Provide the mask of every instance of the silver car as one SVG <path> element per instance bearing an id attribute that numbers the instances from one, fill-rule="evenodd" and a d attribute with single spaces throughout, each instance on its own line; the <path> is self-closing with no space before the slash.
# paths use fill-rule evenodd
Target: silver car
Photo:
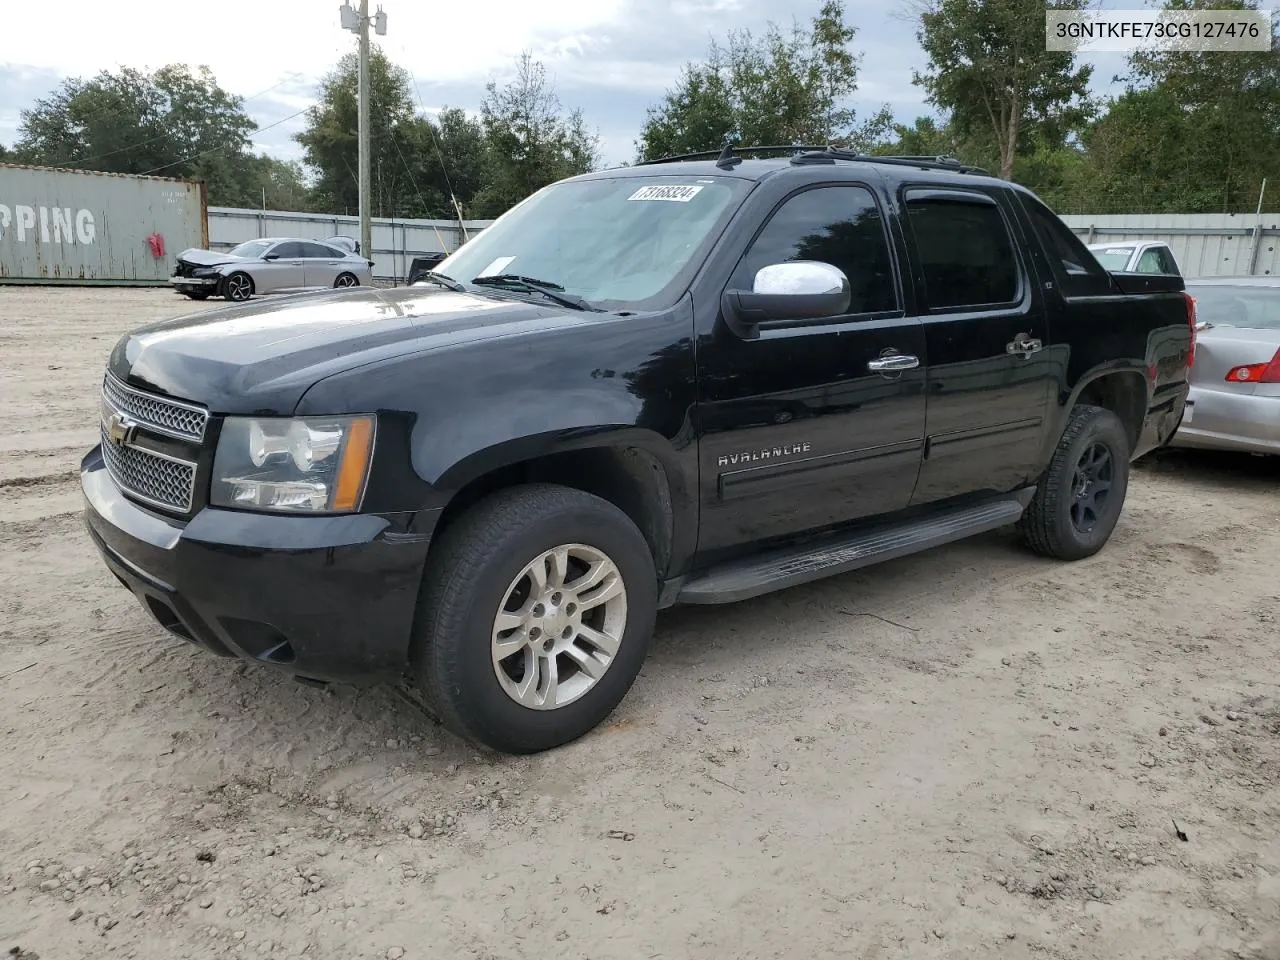
<path id="1" fill-rule="evenodd" d="M 1223 449 L 1263 454 L 1280 454 L 1280 278 L 1269 276 L 1197 280 L 1186 283 L 1188 292 L 1195 298 L 1198 326 L 1190 390 L 1182 422 L 1171 442 L 1172 446 Z"/>
<path id="2" fill-rule="evenodd" d="M 190 248 L 179 254 L 170 282 L 177 291 L 193 299 L 202 300 L 212 295 L 243 302 L 256 294 L 282 293 L 321 288 L 371 286 L 373 262 L 359 255 L 356 244 L 350 238 L 336 237 L 325 241 L 290 238 L 265 238 L 244 242 L 225 252 Z"/>

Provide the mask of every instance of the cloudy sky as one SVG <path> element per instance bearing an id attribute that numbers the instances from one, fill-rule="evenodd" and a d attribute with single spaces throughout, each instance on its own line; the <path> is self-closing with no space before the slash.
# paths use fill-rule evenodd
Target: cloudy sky
<path id="1" fill-rule="evenodd" d="M 758 31 L 769 22 L 809 21 L 822 0 L 486 0 L 476 3 L 438 3 L 425 0 L 381 0 L 388 17 L 388 34 L 377 40 L 389 57 L 413 73 L 423 109 L 432 110 L 444 105 L 477 109 L 487 81 L 507 77 L 520 50 L 529 49 L 548 66 L 563 105 L 582 108 L 590 125 L 598 131 L 606 164 L 630 160 L 647 105 L 659 100 L 686 61 L 704 56 L 710 40 L 740 26 Z M 355 49 L 355 36 L 339 28 L 338 0 L 226 0 L 206 6 L 159 0 L 95 3 L 82 0 L 44 0 L 5 5 L 4 33 L 23 40 L 0 50 L 0 143 L 15 143 L 21 109 L 55 88 L 63 78 L 126 66 L 154 69 L 170 62 L 209 66 L 223 87 L 246 98 L 245 108 L 262 128 L 256 139 L 258 149 L 289 159 L 300 153 L 291 138 L 303 127 L 303 117 L 287 118 L 311 104 L 317 81 L 343 53 Z M 860 30 L 854 46 L 864 54 L 855 105 L 864 116 L 887 102 L 903 121 L 930 111 L 911 82 L 911 68 L 924 66 L 912 25 L 903 19 L 904 0 L 846 0 L 849 18 Z M 1109 89 L 1112 75 L 1123 68 L 1122 56 L 1096 55 L 1095 87 Z M 1133 2 L 1101 5 L 1139 7 Z"/>

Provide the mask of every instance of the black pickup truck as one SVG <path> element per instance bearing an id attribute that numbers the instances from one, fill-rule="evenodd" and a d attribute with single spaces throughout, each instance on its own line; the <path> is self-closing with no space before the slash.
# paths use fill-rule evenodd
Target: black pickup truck
<path id="1" fill-rule="evenodd" d="M 113 348 L 102 385 L 101 441 L 81 464 L 88 531 L 110 569 L 167 631 L 218 654 L 276 666 L 307 682 L 408 680 L 447 728 L 508 753 L 545 750 L 587 733 L 621 702 L 645 660 L 658 608 L 737 601 L 1016 523 L 1031 551 L 1069 561 L 1091 556 L 1107 542 L 1123 506 L 1130 461 L 1165 443 L 1180 423 L 1195 341 L 1194 305 L 1178 276 L 1109 274 L 1046 206 L 1025 189 L 946 159 L 872 158 L 830 149 L 792 148 L 745 158 L 724 152 L 583 175 L 538 191 L 438 265 L 426 287 L 339 290 L 215 309 L 134 330 Z"/>

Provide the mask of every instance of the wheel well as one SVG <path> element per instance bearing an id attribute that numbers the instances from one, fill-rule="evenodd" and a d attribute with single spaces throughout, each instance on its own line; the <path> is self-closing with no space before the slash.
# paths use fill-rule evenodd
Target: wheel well
<path id="1" fill-rule="evenodd" d="M 665 471 L 659 461 L 650 454 L 635 447 L 607 447 L 557 453 L 508 465 L 477 478 L 466 485 L 451 498 L 437 524 L 433 538 L 437 538 L 470 507 L 501 489 L 533 482 L 556 483 L 598 496 L 619 508 L 636 524 L 648 543 L 659 575 L 664 574 L 670 559 L 673 520 L 669 485 Z"/>
<path id="2" fill-rule="evenodd" d="M 1124 426 L 1128 437 L 1131 451 L 1137 448 L 1147 409 L 1147 391 L 1146 382 L 1140 374 L 1128 372 L 1104 375 L 1088 383 L 1077 396 L 1077 403 L 1098 406 L 1114 412 Z"/>

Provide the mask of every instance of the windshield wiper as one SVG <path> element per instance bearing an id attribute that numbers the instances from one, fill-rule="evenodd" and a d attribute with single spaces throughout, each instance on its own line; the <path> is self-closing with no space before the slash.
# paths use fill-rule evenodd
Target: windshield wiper
<path id="1" fill-rule="evenodd" d="M 521 288 L 538 293 L 555 302 L 574 309 L 594 311 L 598 310 L 582 298 L 564 292 L 563 286 L 542 280 L 513 274 L 496 274 L 472 278 L 472 283 L 476 285 L 506 286 Z"/>
<path id="2" fill-rule="evenodd" d="M 420 275 L 419 280 L 427 280 L 432 281 L 454 292 L 465 292 L 465 288 L 461 283 L 446 275 L 434 271 L 430 271 Z"/>

